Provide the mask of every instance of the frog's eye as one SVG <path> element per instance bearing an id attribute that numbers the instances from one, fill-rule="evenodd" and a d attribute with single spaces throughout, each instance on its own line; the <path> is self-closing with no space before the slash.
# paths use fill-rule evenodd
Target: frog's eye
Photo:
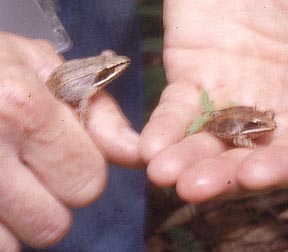
<path id="1" fill-rule="evenodd" d="M 250 121 L 249 123 L 245 124 L 244 128 L 243 126 L 243 131 L 247 131 L 255 129 L 261 127 L 261 124 L 258 122 L 254 122 Z"/>
<path id="2" fill-rule="evenodd" d="M 213 117 L 218 117 L 222 115 L 222 112 L 220 111 L 213 111 L 208 114 Z"/>
<path id="3" fill-rule="evenodd" d="M 254 129 L 260 127 L 261 127 L 261 124 L 262 126 L 261 120 L 260 120 L 257 118 L 251 118 L 251 120 L 245 125 L 245 129 L 247 130 L 251 129 L 249 130 Z"/>
<path id="4" fill-rule="evenodd" d="M 262 121 L 257 118 L 252 118 L 250 122 L 254 124 L 258 124 L 261 123 L 261 122 Z"/>

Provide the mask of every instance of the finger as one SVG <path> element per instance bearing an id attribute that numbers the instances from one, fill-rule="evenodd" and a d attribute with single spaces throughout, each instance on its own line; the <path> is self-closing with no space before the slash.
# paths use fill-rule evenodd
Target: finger
<path id="1" fill-rule="evenodd" d="M 194 117 L 200 112 L 199 107 L 199 92 L 191 85 L 184 83 L 175 83 L 169 85 L 164 91 L 161 97 L 159 104 L 153 113 L 149 121 L 144 128 L 140 137 L 140 152 L 145 161 L 150 161 L 155 154 L 169 146 L 178 142 L 184 137 L 186 129 Z"/>
<path id="2" fill-rule="evenodd" d="M 70 226 L 71 220 L 70 212 L 48 192 L 36 178 L 18 159 L 18 157 L 14 150 L 5 145 L 5 147 L 1 146 L 0 152 L 1 154 L 1 161 L 0 170 L 2 175 L 0 181 L 0 190 L 1 194 L 0 201 L 0 221 L 4 224 L 21 240 L 34 247 L 39 247 L 51 245 L 64 236 Z"/>
<path id="3" fill-rule="evenodd" d="M 238 183 L 236 176 L 237 170 L 242 161 L 242 159 L 251 154 L 254 150 L 246 149 L 242 149 L 233 149 L 222 154 L 214 158 L 205 159 L 186 170 L 182 173 L 177 182 L 176 189 L 178 194 L 183 200 L 196 203 L 206 201 L 216 197 L 223 196 L 230 197 L 242 192 L 242 189 Z"/>
<path id="4" fill-rule="evenodd" d="M 32 39 L 16 35 L 10 33 L 0 32 L 0 53 L 1 61 L 7 63 L 9 62 L 15 64 L 24 64 L 38 73 L 39 77 L 43 82 L 47 79 L 50 74 L 57 66 L 63 62 L 63 60 L 60 55 L 58 55 L 52 45 L 45 40 L 37 39 Z"/>
<path id="5" fill-rule="evenodd" d="M 22 157 L 30 169 L 34 170 L 57 195 L 62 200 L 67 204 L 71 206 L 80 207 L 87 205 L 96 199 L 103 192 L 106 182 L 106 166 L 105 161 L 102 155 L 90 138 L 83 129 L 76 118 L 65 107 L 61 110 L 58 110 L 52 122 L 43 129 L 31 135 L 29 141 L 23 149 Z"/>
<path id="6" fill-rule="evenodd" d="M 106 117 L 100 116 L 101 120 L 99 124 L 96 120 L 97 125 L 105 125 L 102 129 L 106 128 L 102 133 L 108 133 L 103 136 L 99 136 L 98 132 L 93 130 L 95 139 L 100 139 L 100 146 L 103 146 L 104 151 L 108 150 L 107 155 L 109 159 L 118 164 L 132 166 L 141 166 L 143 165 L 139 158 L 138 143 L 138 135 L 130 126 L 127 120 L 120 111 L 117 105 L 113 102 L 111 98 L 107 99 L 104 99 L 106 104 L 111 104 L 111 106 L 107 105 L 107 109 L 105 110 L 116 114 Z M 1 34 L 13 44 L 14 48 L 7 46 L 6 50 L 15 50 L 15 46 L 21 53 L 21 57 L 25 58 L 25 63 L 28 63 L 29 67 L 38 73 L 39 77 L 42 81 L 46 80 L 48 76 L 55 67 L 63 61 L 55 54 L 55 52 L 50 44 L 41 40 L 32 40 L 17 36 L 6 34 Z M 117 138 L 113 138 L 113 142 L 115 142 L 115 148 L 110 149 L 111 137 L 116 135 L 117 132 Z M 109 140 L 109 144 L 108 149 L 106 140 Z M 107 132 L 107 129 L 111 129 L 111 131 Z M 114 129 L 113 127 L 114 123 L 116 123 Z M 110 127 L 106 127 L 108 123 Z M 110 103 L 105 101 L 110 100 Z M 103 113 L 100 110 L 99 114 Z M 114 140 L 119 138 L 119 140 Z"/>
<path id="7" fill-rule="evenodd" d="M 237 179 L 242 187 L 248 190 L 258 191 L 259 190 L 266 190 L 277 189 L 285 187 L 288 185 L 288 175 L 287 171 L 288 163 L 288 146 L 272 145 L 259 151 L 245 159 L 241 165 L 237 173 Z"/>
<path id="8" fill-rule="evenodd" d="M 14 235 L 1 223 L 0 224 L 0 251 L 5 252 L 20 252 L 20 245 L 18 241 Z"/>
<path id="9" fill-rule="evenodd" d="M 56 195 L 67 204 L 73 206 L 83 206 L 95 200 L 103 190 L 106 182 L 106 166 L 105 161 L 102 155 L 88 135 L 81 126 L 79 122 L 68 107 L 62 105 L 62 103 L 56 100 L 46 87 L 42 85 L 37 76 L 33 75 L 30 70 L 24 67 L 13 68 L 15 72 L 12 79 L 9 75 L 12 70 L 7 66 L 1 77 L 0 122 L 1 127 L 6 128 L 0 133 L 6 140 L 17 138 L 13 142 L 18 149 L 22 159 L 31 170 L 37 174 Z"/>
<path id="10" fill-rule="evenodd" d="M 225 150 L 227 147 L 223 142 L 216 138 L 206 133 L 200 133 L 185 138 L 185 139 L 178 143 L 162 151 L 153 158 L 149 164 L 147 168 L 147 172 L 148 176 L 151 181 L 159 186 L 171 186 L 175 184 L 178 178 L 184 171 L 198 162 L 206 158 L 211 158 L 216 156 Z"/>
<path id="11" fill-rule="evenodd" d="M 130 123 L 121 110 L 114 99 L 107 93 L 103 92 L 99 92 L 94 98 L 91 103 L 90 110 L 88 128 L 90 135 L 94 141 L 105 154 L 107 159 L 111 162 L 120 165 L 133 168 L 138 167 L 143 167 L 143 163 L 140 157 L 139 150 L 139 135 L 132 127 Z"/>

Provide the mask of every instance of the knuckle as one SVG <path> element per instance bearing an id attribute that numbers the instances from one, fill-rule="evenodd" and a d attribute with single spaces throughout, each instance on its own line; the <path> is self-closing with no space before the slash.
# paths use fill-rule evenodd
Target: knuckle
<path id="1" fill-rule="evenodd" d="M 40 123 L 39 119 L 41 118 L 40 107 L 37 103 L 37 100 L 33 96 L 33 87 L 30 87 L 29 84 L 23 83 L 23 79 L 16 76 L 12 79 L 8 77 L 5 79 L 0 80 L 0 123 L 4 125 L 6 124 L 21 127 L 21 129 L 27 129 Z M 24 71 L 19 66 L 18 73 Z"/>
<path id="2" fill-rule="evenodd" d="M 45 48 L 43 49 L 53 50 L 53 45 L 52 47 L 51 43 L 46 40 L 42 39 L 34 39 L 35 44 L 40 47 Z"/>
<path id="3" fill-rule="evenodd" d="M 34 247 L 44 247 L 57 242 L 63 237 L 68 230 L 71 224 L 71 214 L 69 210 L 54 197 L 47 192 L 39 183 L 33 183 L 34 179 L 31 179 L 29 174 L 27 178 L 26 172 L 21 173 L 21 169 L 16 169 L 17 175 L 13 172 L 11 175 L 7 170 L 8 176 L 0 182 L 0 216 L 3 221 L 19 239 Z M 10 165 L 11 169 L 16 164 L 12 161 L 4 165 Z M 1 225 L 0 227 L 0 238 L 1 236 Z"/>
<path id="4" fill-rule="evenodd" d="M 20 252 L 20 246 L 18 242 L 7 241 L 6 243 L 2 244 L 0 244 L 0 251 L 5 252 Z"/>
<path id="5" fill-rule="evenodd" d="M 73 183 L 73 188 L 71 188 L 63 198 L 65 198 L 65 202 L 69 205 L 75 207 L 83 207 L 88 205 L 94 201 L 101 195 L 105 188 L 107 179 L 107 172 L 104 162 L 103 165 L 98 166 L 97 171 L 92 172 L 88 172 L 83 176 L 79 176 L 78 180 Z"/>
<path id="6" fill-rule="evenodd" d="M 24 86 L 18 85 L 17 80 L 14 80 L 6 79 L 1 81 L 0 100 L 2 106 L 0 107 L 0 111 L 2 115 L 9 114 L 14 115 L 9 111 L 13 112 L 26 109 L 27 104 L 28 106 L 27 101 L 29 97 L 29 91 L 24 88 Z"/>
<path id="7" fill-rule="evenodd" d="M 172 98 L 178 97 L 178 95 L 182 93 L 184 88 L 180 89 L 179 85 L 175 85 L 175 83 L 171 83 L 165 87 L 161 95 L 160 102 L 167 101 L 165 100 L 170 100 Z"/>
<path id="8" fill-rule="evenodd" d="M 7 252 L 19 252 L 20 250 L 20 246 L 19 242 L 16 238 L 6 227 L 1 224 L 0 225 L 0 251 Z"/>
<path id="9" fill-rule="evenodd" d="M 55 244 L 64 237 L 64 236 L 68 231 L 70 228 L 72 220 L 71 214 L 69 214 L 65 213 L 64 215 L 60 216 L 57 217 L 59 218 L 49 218 L 49 220 L 37 227 L 37 232 L 35 233 L 36 230 L 32 233 L 25 239 L 25 242 L 31 246 L 37 248 L 43 248 L 54 245 Z"/>
<path id="10" fill-rule="evenodd" d="M 0 32 L 0 45 L 1 45 L 7 49 L 9 48 L 19 52 L 23 56 L 28 56 L 32 58 L 37 57 L 37 55 L 41 54 L 41 52 L 51 52 L 51 51 L 55 52 L 54 48 L 53 47 L 49 42 L 43 39 L 35 39 L 17 35 L 10 33 L 4 32 Z"/>
<path id="11" fill-rule="evenodd" d="M 35 39 L 33 40 L 35 48 L 35 52 L 39 52 L 39 51 L 43 53 L 43 52 L 48 53 L 55 53 L 55 49 L 52 45 L 51 43 L 46 40 L 42 39 Z"/>

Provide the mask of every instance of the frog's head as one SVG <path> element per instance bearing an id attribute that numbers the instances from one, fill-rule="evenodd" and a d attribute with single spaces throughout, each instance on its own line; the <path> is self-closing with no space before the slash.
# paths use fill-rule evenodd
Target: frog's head
<path id="1" fill-rule="evenodd" d="M 274 113 L 272 110 L 268 110 L 264 112 L 262 112 L 254 110 L 252 113 L 247 114 L 247 121 L 244 125 L 242 132 L 246 134 L 261 133 L 274 130 L 276 127 L 276 123 L 274 120 Z"/>
<path id="2" fill-rule="evenodd" d="M 110 83 L 120 75 L 124 72 L 131 62 L 129 58 L 125 56 L 121 55 L 117 55 L 114 51 L 110 50 L 104 50 L 98 57 L 99 62 L 97 68 L 99 68 L 95 72 L 96 77 L 94 81 L 93 86 L 101 87 L 102 88 L 109 84 Z"/>

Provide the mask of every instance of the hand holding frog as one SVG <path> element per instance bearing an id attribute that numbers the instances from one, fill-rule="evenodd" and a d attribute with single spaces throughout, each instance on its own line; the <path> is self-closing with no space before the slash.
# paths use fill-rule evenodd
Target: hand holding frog
<path id="1" fill-rule="evenodd" d="M 1 152 L 0 167 L 1 171 L 0 186 L 0 251 L 19 251 L 19 240 L 36 247 L 45 246 L 57 242 L 67 231 L 71 223 L 70 207 L 80 207 L 88 204 L 96 199 L 104 189 L 106 182 L 106 158 L 115 162 L 132 166 L 139 165 L 138 144 L 138 135 L 130 128 L 129 124 L 112 98 L 104 92 L 92 98 L 87 125 L 89 134 L 87 134 L 70 108 L 57 100 L 44 84 L 50 74 L 62 61 L 52 48 L 46 42 L 27 39 L 10 34 L 0 33 L 0 102 Z"/>
<path id="2" fill-rule="evenodd" d="M 288 15 L 282 10 L 288 7 L 284 1 L 233 1 L 225 6 L 212 1 L 185 1 L 165 1 L 164 6 L 165 39 L 164 48 L 164 60 L 169 86 L 164 90 L 159 104 L 143 131 L 140 142 L 142 156 L 149 162 L 148 175 L 153 182 L 161 186 L 176 185 L 177 192 L 183 199 L 192 202 L 199 202 L 218 197 L 237 197 L 246 193 L 288 186 L 288 140 L 288 108 L 287 97 L 288 93 L 287 78 L 287 27 Z M 273 133 L 256 141 L 257 145 L 256 149 L 242 148 L 232 148 L 220 139 L 205 132 L 198 133 L 183 139 L 186 128 L 201 111 L 199 105 L 199 96 L 202 89 L 207 90 L 217 109 L 226 108 L 232 101 L 240 106 L 255 106 L 262 111 L 269 110 L 274 111 L 277 128 Z M 274 16 L 278 17 L 276 22 Z"/>

